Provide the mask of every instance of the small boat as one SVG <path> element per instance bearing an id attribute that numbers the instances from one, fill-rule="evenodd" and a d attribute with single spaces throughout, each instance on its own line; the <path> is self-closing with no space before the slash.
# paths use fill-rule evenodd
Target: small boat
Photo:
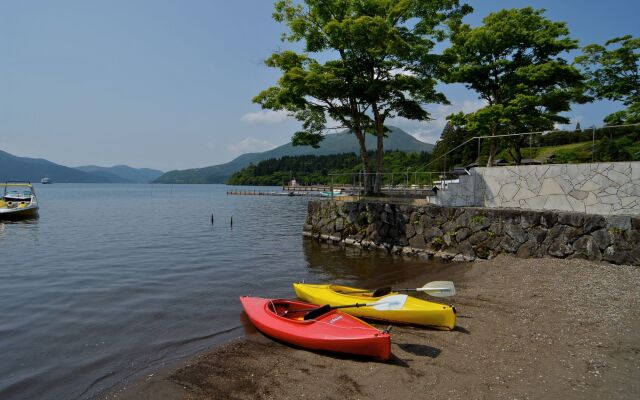
<path id="1" fill-rule="evenodd" d="M 50 178 L 46 177 L 45 177 L 41 179 L 41 184 L 52 184 L 53 182 Z"/>
<path id="2" fill-rule="evenodd" d="M 359 317 L 392 322 L 419 325 L 444 330 L 450 330 L 455 327 L 456 315 L 453 307 L 408 296 L 407 300 L 401 309 L 381 311 L 368 307 L 343 309 L 347 313 Z M 378 297 L 373 295 L 373 291 L 338 285 L 294 283 L 293 287 L 298 298 L 311 303 L 319 305 L 329 304 L 333 306 L 338 306 L 361 302 L 382 301 L 385 297 L 397 295 L 397 291 Z"/>
<path id="3" fill-rule="evenodd" d="M 315 305 L 295 300 L 275 299 L 270 299 L 255 297 L 241 296 L 240 301 L 249 318 L 258 330 L 271 337 L 303 348 L 372 357 L 383 361 L 388 359 L 391 353 L 390 344 L 390 335 L 377 329 L 357 318 L 334 309 L 307 321 L 303 317 L 311 311 L 319 308 Z"/>
<path id="4" fill-rule="evenodd" d="M 339 197 L 345 196 L 349 195 L 345 193 L 341 190 L 343 189 L 334 189 L 331 191 L 324 191 L 319 194 L 323 197 Z"/>
<path id="5" fill-rule="evenodd" d="M 0 197 L 0 220 L 5 219 L 18 219 L 31 218 L 38 215 L 38 204 L 34 188 L 30 182 L 10 182 L 0 183 L 0 188 L 2 188 L 2 197 Z"/>

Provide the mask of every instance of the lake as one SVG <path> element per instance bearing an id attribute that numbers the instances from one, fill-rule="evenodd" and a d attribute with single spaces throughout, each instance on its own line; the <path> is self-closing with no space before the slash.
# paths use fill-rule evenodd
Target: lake
<path id="1" fill-rule="evenodd" d="M 32 221 L 0 223 L 0 399 L 80 399 L 91 398 L 123 385 L 128 381 L 245 334 L 238 296 L 250 294 L 267 297 L 293 297 L 291 282 L 304 280 L 309 282 L 332 281 L 370 286 L 411 275 L 424 268 L 424 261 L 323 245 L 302 238 L 302 227 L 309 198 L 278 196 L 226 196 L 226 185 L 166 185 L 55 184 L 35 185 L 40 203 L 40 218 Z M 255 188 L 261 190 L 280 190 L 276 188 Z"/>

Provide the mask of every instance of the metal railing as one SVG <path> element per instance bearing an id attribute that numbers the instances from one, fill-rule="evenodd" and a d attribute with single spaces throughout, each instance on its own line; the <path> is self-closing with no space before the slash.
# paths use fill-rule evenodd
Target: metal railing
<path id="1" fill-rule="evenodd" d="M 349 195 L 362 195 L 365 191 L 365 180 L 372 188 L 378 176 L 381 180 L 380 185 L 382 193 L 386 195 L 396 195 L 406 197 L 421 197 L 433 195 L 439 190 L 447 189 L 449 185 L 458 183 L 459 176 L 463 174 L 469 174 L 466 170 L 453 172 L 421 171 L 412 171 L 408 170 L 404 172 L 368 173 L 359 172 L 357 173 L 337 173 L 329 174 L 330 180 L 330 191 L 326 194 L 331 197 L 348 194 Z"/>
<path id="2" fill-rule="evenodd" d="M 447 156 L 469 144 L 475 141 L 477 150 L 476 155 L 476 162 L 480 162 L 482 149 L 482 140 L 493 140 L 502 139 L 510 137 L 522 137 L 529 136 L 528 151 L 529 157 L 534 153 L 532 151 L 535 139 L 537 146 L 539 142 L 544 142 L 544 136 L 563 133 L 569 134 L 582 133 L 591 133 L 591 162 L 594 162 L 595 146 L 596 140 L 605 136 L 614 137 L 613 132 L 625 128 L 640 127 L 640 123 L 633 124 L 611 125 L 605 125 L 600 127 L 592 126 L 584 129 L 564 130 L 555 130 L 515 133 L 509 134 L 478 136 L 472 137 L 448 151 L 444 154 L 432 160 L 425 165 L 424 169 L 427 169 L 438 161 L 442 161 L 443 165 L 442 170 L 447 170 Z M 541 138 L 534 138 L 537 134 Z"/>

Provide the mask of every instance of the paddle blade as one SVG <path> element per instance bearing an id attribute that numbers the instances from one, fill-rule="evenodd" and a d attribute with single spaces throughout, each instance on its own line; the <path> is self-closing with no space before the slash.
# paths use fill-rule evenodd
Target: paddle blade
<path id="1" fill-rule="evenodd" d="M 379 288 L 374 291 L 372 295 L 372 297 L 380 297 L 385 296 L 391 293 L 392 289 L 391 287 L 382 287 L 384 288 Z"/>
<path id="2" fill-rule="evenodd" d="M 436 297 L 450 297 L 455 295 L 456 291 L 453 282 L 449 281 L 434 281 L 428 283 L 422 287 L 415 290 L 425 292 L 431 296 Z"/>
<path id="3" fill-rule="evenodd" d="M 403 294 L 394 295 L 388 296 L 376 302 L 372 303 L 368 303 L 367 305 L 379 311 L 383 311 L 398 310 L 402 309 L 406 301 L 408 296 Z"/>
<path id="4" fill-rule="evenodd" d="M 328 304 L 312 310 L 306 314 L 303 318 L 303 320 L 311 320 L 316 318 L 327 313 L 333 309 L 330 305 L 328 305 Z"/>

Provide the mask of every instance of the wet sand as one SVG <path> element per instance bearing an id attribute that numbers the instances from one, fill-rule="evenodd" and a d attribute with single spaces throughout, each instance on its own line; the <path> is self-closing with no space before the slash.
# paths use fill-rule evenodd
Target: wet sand
<path id="1" fill-rule="evenodd" d="M 459 293 L 448 301 L 458 308 L 457 328 L 453 331 L 438 331 L 409 326 L 395 326 L 392 331 L 392 360 L 386 363 L 303 350 L 274 341 L 256 332 L 249 334 L 247 338 L 228 344 L 102 397 L 112 399 L 388 399 L 430 398 L 445 399 L 539 399 L 552 398 L 575 399 L 640 399 L 640 268 L 610 265 L 579 260 L 542 259 L 522 260 L 505 255 L 492 260 L 475 262 L 459 266 L 452 272 Z M 421 286 L 428 279 L 448 278 L 426 273 L 404 283 L 409 287 Z M 447 271 L 441 270 L 436 275 L 445 275 Z"/>

